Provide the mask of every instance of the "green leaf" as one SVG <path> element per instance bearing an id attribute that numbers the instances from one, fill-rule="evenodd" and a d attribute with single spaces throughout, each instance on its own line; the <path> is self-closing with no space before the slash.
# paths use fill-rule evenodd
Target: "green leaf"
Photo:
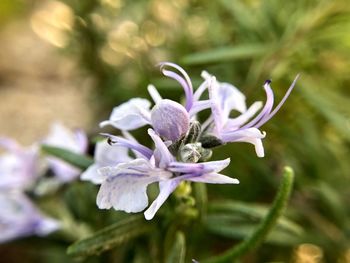
<path id="1" fill-rule="evenodd" d="M 152 229 L 152 225 L 146 222 L 142 215 L 135 215 L 127 217 L 127 218 L 100 230 L 95 233 L 91 236 L 76 242 L 67 248 L 67 253 L 72 256 L 86 256 L 98 254 L 111 249 L 128 241 L 135 238 L 148 232 Z"/>
<path id="2" fill-rule="evenodd" d="M 294 178 L 294 174 L 293 170 L 289 167 L 285 167 L 283 176 L 283 180 L 279 188 L 279 190 L 269 212 L 266 216 L 250 236 L 245 240 L 239 244 L 229 249 L 221 255 L 216 256 L 202 262 L 211 263 L 232 262 L 236 260 L 246 253 L 250 250 L 255 248 L 265 240 L 267 236 L 276 224 L 279 217 L 281 216 L 285 209 L 292 189 Z"/>
<path id="3" fill-rule="evenodd" d="M 216 223 L 210 224 L 205 225 L 209 232 L 213 233 L 213 234 L 228 238 L 237 239 L 235 240 L 245 239 L 252 235 L 254 231 L 258 225 L 257 223 L 245 222 L 239 222 L 235 224 L 232 222 L 230 223 L 217 221 Z M 266 243 L 271 244 L 283 246 L 288 246 L 297 244 L 300 240 L 301 236 L 291 232 L 285 230 L 277 226 L 276 228 L 271 231 L 268 235 L 266 239 Z"/>
<path id="4" fill-rule="evenodd" d="M 243 202 L 233 201 L 223 201 L 219 202 L 212 202 L 208 207 L 208 216 L 206 220 L 206 225 L 230 224 L 234 223 L 235 225 L 238 221 L 243 222 L 259 222 L 264 219 L 267 214 L 269 210 L 267 206 L 263 205 L 251 204 Z M 302 227 L 290 220 L 284 216 L 281 216 L 277 222 L 277 226 L 281 229 L 285 230 L 294 234 L 299 235 L 303 233 Z"/>
<path id="5" fill-rule="evenodd" d="M 186 246 L 185 237 L 183 233 L 179 231 L 178 231 L 175 236 L 175 239 L 172 247 L 166 260 L 166 263 L 184 263 L 185 261 Z"/>
<path id="6" fill-rule="evenodd" d="M 205 64 L 218 62 L 229 61 L 239 59 L 244 59 L 258 56 L 263 54 L 272 48 L 266 45 L 256 44 L 245 44 L 237 46 L 220 48 L 203 52 L 193 54 L 186 56 L 181 59 L 181 63 L 189 65 Z"/>
<path id="7" fill-rule="evenodd" d="M 87 169 L 89 166 L 93 164 L 93 160 L 90 157 L 72 152 L 72 151 L 58 147 L 51 146 L 47 145 L 42 145 L 41 148 L 43 152 L 47 154 L 58 158 L 74 166 L 83 170 Z"/>

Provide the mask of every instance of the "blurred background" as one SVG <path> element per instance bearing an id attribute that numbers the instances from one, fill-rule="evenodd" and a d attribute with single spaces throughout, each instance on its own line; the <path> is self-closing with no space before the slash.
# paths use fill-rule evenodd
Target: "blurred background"
<path id="1" fill-rule="evenodd" d="M 350 6 L 348 0 L 297 0 L 293 1 L 263 0 L 173 0 L 130 1 L 122 0 L 1 0 L 0 5 L 0 134 L 14 138 L 23 144 L 28 145 L 44 136 L 53 121 L 60 120 L 71 128 L 83 128 L 92 137 L 100 132 L 98 123 L 107 118 L 113 106 L 133 97 L 148 97 L 146 86 L 153 83 L 164 97 L 178 99 L 184 93 L 174 81 L 162 77 L 156 64 L 162 61 L 170 61 L 180 64 L 189 74 L 196 88 L 201 83 L 200 72 L 206 70 L 215 75 L 219 81 L 232 83 L 246 94 L 248 105 L 257 100 L 265 100 L 262 85 L 270 77 L 277 101 L 282 97 L 297 74 L 302 75 L 291 96 L 277 115 L 262 128 L 268 133 L 264 142 L 266 158 L 257 158 L 252 146 L 247 144 L 230 144 L 213 153 L 216 159 L 231 157 L 231 165 L 224 173 L 240 179 L 240 185 L 234 187 L 208 186 L 208 201 L 227 199 L 258 204 L 267 208 L 275 194 L 283 166 L 290 165 L 295 169 L 296 182 L 286 215 L 295 222 L 295 233 L 275 232 L 262 247 L 246 256 L 241 262 L 350 262 L 350 96 Z M 189 254 L 200 258 L 211 252 L 219 252 L 244 238 L 256 222 L 251 218 L 216 218 L 212 216 L 207 219 L 194 238 L 188 238 Z M 65 253 L 65 248 L 76 239 L 55 237 L 45 239 L 29 238 L 0 245 L 1 262 L 74 262 Z M 95 195 L 88 197 L 90 210 L 79 208 L 79 201 L 72 205 L 72 199 L 82 199 L 91 192 L 87 185 L 78 182 L 64 190 L 63 196 L 75 220 L 96 230 L 107 224 L 100 217 L 109 217 L 108 213 L 99 211 L 94 206 Z M 151 262 L 134 255 L 133 244 L 126 244 L 122 249 L 87 259 L 83 262 Z"/>

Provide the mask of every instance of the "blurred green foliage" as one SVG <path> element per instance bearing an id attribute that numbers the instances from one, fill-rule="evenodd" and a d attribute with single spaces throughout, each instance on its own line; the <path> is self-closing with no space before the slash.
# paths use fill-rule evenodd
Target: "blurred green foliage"
<path id="1" fill-rule="evenodd" d="M 272 78 L 272 83 L 277 99 L 282 97 L 298 72 L 301 76 L 293 93 L 278 114 L 262 128 L 268 133 L 264 141 L 266 157 L 258 160 L 250 144 L 230 144 L 214 152 L 215 159 L 231 157 L 231 164 L 224 173 L 238 178 L 241 183 L 237 186 L 208 186 L 208 198 L 204 189 L 195 185 L 194 194 L 199 203 L 197 208 L 206 210 L 206 199 L 208 199 L 208 213 L 214 209 L 211 204 L 225 199 L 243 202 L 245 211 L 237 212 L 240 203 L 234 204 L 230 215 L 203 217 L 204 223 L 196 224 L 201 217 L 186 215 L 190 222 L 178 222 L 172 218 L 170 222 L 157 221 L 162 232 L 155 234 L 145 243 L 142 236 L 135 241 L 124 244 L 111 252 L 87 259 L 87 262 L 159 262 L 164 247 L 181 252 L 186 244 L 186 261 L 221 252 L 247 236 L 273 198 L 283 166 L 287 164 L 295 168 L 296 184 L 287 212 L 289 232 L 277 231 L 284 226 L 279 225 L 262 248 L 247 256 L 242 262 L 293 261 L 299 244 L 310 243 L 318 246 L 324 253 L 324 262 L 348 262 L 344 259 L 350 248 L 350 209 L 348 204 L 350 199 L 350 106 L 349 92 L 350 80 L 350 7 L 348 0 L 300 0 L 290 1 L 234 0 L 204 1 L 186 0 L 167 1 L 163 0 L 143 1 L 101 0 L 66 0 L 74 15 L 74 26 L 69 32 L 70 40 L 65 49 L 67 55 L 76 59 L 85 75 L 94 81 L 94 94 L 91 99 L 97 122 L 102 120 L 101 114 L 107 117 L 112 107 L 130 98 L 147 96 L 146 85 L 153 82 L 164 96 L 176 99 L 183 94 L 175 82 L 161 77 L 155 64 L 164 60 L 178 63 L 185 68 L 192 78 L 195 88 L 200 82 L 200 72 L 204 69 L 217 76 L 218 80 L 232 83 L 241 89 L 247 96 L 248 103 L 258 100 L 264 100 L 264 93 L 261 87 L 265 79 Z M 66 189 L 67 205 L 76 220 L 84 222 L 96 230 L 125 217 L 123 213 L 99 211 L 95 208 L 90 186 L 85 183 L 78 182 Z M 166 216 L 174 198 L 160 212 Z M 57 245 L 59 239 L 53 238 L 51 250 Z M 73 203 L 84 201 L 79 207 Z M 61 242 L 62 247 L 71 241 Z"/>

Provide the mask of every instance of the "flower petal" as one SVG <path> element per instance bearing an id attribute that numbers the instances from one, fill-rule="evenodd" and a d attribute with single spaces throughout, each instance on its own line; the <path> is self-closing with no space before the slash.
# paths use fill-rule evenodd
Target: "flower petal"
<path id="1" fill-rule="evenodd" d="M 41 236 L 46 235 L 58 229 L 59 223 L 55 220 L 47 217 L 43 215 L 25 195 L 17 191 L 2 191 L 0 194 L 0 226 L 1 232 L 0 239 L 0 243 L 6 242 L 18 238 L 36 234 Z"/>
<path id="2" fill-rule="evenodd" d="M 164 168 L 168 166 L 168 164 L 174 160 L 174 158 L 163 141 L 161 139 L 152 129 L 148 129 L 148 133 L 154 142 L 156 150 L 155 148 L 154 154 L 156 165 L 156 166 L 160 168 Z"/>
<path id="3" fill-rule="evenodd" d="M 90 181 L 95 184 L 101 184 L 106 178 L 99 173 L 98 170 L 100 168 L 101 168 L 98 164 L 94 164 L 90 166 L 89 166 L 87 170 L 86 170 L 81 174 L 80 179 L 86 181 Z"/>
<path id="4" fill-rule="evenodd" d="M 99 191 L 97 197 L 97 204 L 100 209 L 109 209 L 113 207 L 116 210 L 121 210 L 130 213 L 140 212 L 141 211 L 148 206 L 148 202 L 147 189 L 148 185 L 161 179 L 157 176 L 149 176 L 146 174 L 142 175 L 122 174 L 117 174 L 119 175 L 109 178 L 102 183 Z"/>
<path id="5" fill-rule="evenodd" d="M 216 172 L 219 172 L 228 166 L 230 162 L 230 158 L 229 158 L 222 160 L 218 161 L 214 161 L 198 163 L 191 163 L 175 162 L 171 162 L 168 168 L 168 170 L 173 172 L 187 174 L 196 174 L 196 175 L 200 174 Z"/>
<path id="6" fill-rule="evenodd" d="M 264 157 L 264 149 L 261 141 L 266 135 L 266 133 L 262 132 L 256 128 L 247 128 L 249 129 L 245 129 L 235 130 L 236 131 L 222 133 L 221 138 L 224 142 L 247 142 L 252 144 L 255 146 L 255 150 L 258 157 Z"/>
<path id="7" fill-rule="evenodd" d="M 79 169 L 59 159 L 52 157 L 47 157 L 49 164 L 55 175 L 58 180 L 59 181 L 63 183 L 69 182 L 77 178 L 81 172 Z"/>
<path id="8" fill-rule="evenodd" d="M 180 104 L 176 102 L 169 100 L 165 99 L 156 104 L 152 110 L 151 115 L 151 122 L 154 129 L 158 134 L 167 140 L 175 141 L 188 132 L 190 120 L 189 119 L 189 115 L 185 108 Z"/>
<path id="9" fill-rule="evenodd" d="M 201 100 L 203 101 L 198 101 L 194 102 L 194 103 L 190 111 L 189 110 L 189 114 L 191 117 L 195 115 L 199 112 L 206 109 L 211 108 L 211 106 L 212 102 L 209 100 Z"/>
<path id="10" fill-rule="evenodd" d="M 149 123 L 149 109 L 151 104 L 148 100 L 140 98 L 134 98 L 114 108 L 110 116 L 109 120 L 100 123 L 100 127 L 105 127 L 103 126 L 109 125 L 122 130 L 132 130 L 144 126 Z"/>
<path id="11" fill-rule="evenodd" d="M 86 134 L 79 130 L 75 133 L 73 132 L 60 123 L 56 122 L 51 125 L 51 127 L 49 133 L 45 139 L 44 138 L 44 143 L 47 144 L 51 146 L 59 147 L 67 149 L 76 153 L 83 153 L 86 151 L 87 147 L 87 139 Z"/>
<path id="12" fill-rule="evenodd" d="M 209 173 L 199 176 L 195 176 L 188 179 L 187 180 L 189 181 L 205 183 L 216 184 L 239 184 L 239 180 L 217 173 Z"/>
<path id="13" fill-rule="evenodd" d="M 132 160 L 134 158 L 131 158 L 128 154 L 128 149 L 125 147 L 120 146 L 116 145 L 112 145 L 108 144 L 106 140 L 105 140 L 98 142 L 96 145 L 95 151 L 94 158 L 97 164 L 101 166 L 111 166 L 116 165 L 119 163 L 128 162 Z"/>
<path id="14" fill-rule="evenodd" d="M 153 201 L 151 205 L 144 213 L 146 220 L 151 220 L 162 205 L 167 199 L 169 196 L 176 188 L 182 180 L 177 178 L 159 182 L 159 186 L 160 190 L 158 197 Z"/>

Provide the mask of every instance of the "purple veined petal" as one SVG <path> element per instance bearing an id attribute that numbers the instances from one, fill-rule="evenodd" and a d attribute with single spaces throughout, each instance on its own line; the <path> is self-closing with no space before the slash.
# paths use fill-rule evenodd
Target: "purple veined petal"
<path id="1" fill-rule="evenodd" d="M 204 82 L 198 87 L 194 93 L 193 97 L 193 101 L 195 102 L 200 100 L 200 98 L 204 92 L 208 87 L 208 80 L 204 80 Z M 203 72 L 202 73 L 203 75 Z"/>
<path id="2" fill-rule="evenodd" d="M 151 115 L 151 123 L 154 130 L 161 136 L 166 140 L 176 141 L 177 140 L 187 133 L 190 124 L 190 120 L 189 115 L 185 108 L 180 104 L 176 102 L 170 100 L 164 99 L 155 105 L 152 110 Z"/>
<path id="3" fill-rule="evenodd" d="M 235 178 L 233 178 L 217 173 L 207 173 L 200 176 L 195 176 L 187 179 L 188 181 L 205 183 L 216 184 L 239 184 L 239 180 Z"/>
<path id="4" fill-rule="evenodd" d="M 147 188 L 149 184 L 159 181 L 161 178 L 157 176 L 150 176 L 146 174 L 142 175 L 138 174 L 137 175 L 127 174 L 118 174 L 120 175 L 109 178 L 102 183 L 99 191 L 97 197 L 97 204 L 100 209 L 108 209 L 112 208 L 130 213 L 134 213 L 139 212 L 146 208 L 148 204 Z"/>
<path id="5" fill-rule="evenodd" d="M 166 145 L 161 139 L 152 129 L 148 129 L 148 133 L 154 142 L 155 146 L 154 156 L 155 158 L 156 166 L 158 166 L 160 168 L 164 168 L 168 166 L 168 164 L 174 160 L 174 158 L 168 149 Z"/>
<path id="6" fill-rule="evenodd" d="M 126 139 L 119 136 L 116 136 L 105 133 L 101 133 L 101 135 L 108 137 L 113 145 L 125 147 L 129 149 L 137 151 L 141 154 L 148 159 L 149 159 L 152 157 L 153 153 L 153 151 L 146 147 L 136 142 L 129 140 Z"/>
<path id="7" fill-rule="evenodd" d="M 154 85 L 150 84 L 149 84 L 147 88 L 148 92 L 153 100 L 155 104 L 156 104 L 162 100 L 162 98 L 158 91 L 155 87 Z"/>
<path id="8" fill-rule="evenodd" d="M 230 118 L 225 126 L 225 130 L 228 131 L 230 131 L 238 129 L 247 122 L 260 110 L 262 106 L 262 102 L 258 101 L 258 102 L 253 103 L 246 111 L 237 117 L 235 118 Z"/>
<path id="9" fill-rule="evenodd" d="M 270 114 L 266 115 L 260 120 L 258 124 L 257 124 L 254 126 L 258 128 L 260 127 L 264 124 L 276 114 L 285 102 L 289 96 L 292 90 L 293 90 L 296 83 L 300 75 L 298 74 L 294 80 L 284 96 L 280 102 Z"/>
<path id="10" fill-rule="evenodd" d="M 193 89 L 191 81 L 184 69 L 183 69 L 179 66 L 173 63 L 167 62 L 163 62 L 159 64 L 162 72 L 164 75 L 173 79 L 180 83 L 180 84 L 183 88 L 185 92 L 186 98 L 186 103 L 185 107 L 188 112 L 191 108 L 193 104 Z M 164 69 L 166 66 L 174 68 L 179 71 L 182 75 L 182 76 L 172 71 L 171 71 Z"/>
<path id="11" fill-rule="evenodd" d="M 149 109 L 151 104 L 148 100 L 140 98 L 134 98 L 114 108 L 110 116 L 109 120 L 104 121 L 100 123 L 100 127 L 103 127 L 107 125 L 110 125 L 118 129 L 125 130 L 133 130 L 149 124 L 150 120 L 150 114 Z"/>
<path id="12" fill-rule="evenodd" d="M 264 89 L 266 93 L 266 97 L 267 97 L 265 105 L 259 114 L 252 120 L 248 123 L 244 125 L 241 129 L 245 129 L 247 128 L 254 127 L 265 117 L 269 115 L 272 109 L 274 102 L 274 95 L 272 90 L 270 84 L 271 81 L 266 81 L 264 85 Z"/>
<path id="13" fill-rule="evenodd" d="M 196 174 L 196 175 L 200 174 L 216 172 L 219 172 L 228 166 L 230 162 L 230 158 L 229 158 L 222 160 L 218 161 L 214 161 L 198 163 L 191 163 L 175 162 L 171 162 L 169 166 L 168 165 L 168 170 L 174 172 L 186 174 Z"/>
<path id="14" fill-rule="evenodd" d="M 258 157 L 264 157 L 264 149 L 261 141 L 266 135 L 266 133 L 262 132 L 256 128 L 249 128 L 245 129 L 242 129 L 231 132 L 226 132 L 222 134 L 221 135 L 221 139 L 225 142 L 247 142 L 252 144 L 255 146 L 255 150 Z"/>
<path id="15" fill-rule="evenodd" d="M 144 213 L 145 219 L 147 220 L 151 220 L 159 209 L 167 199 L 169 196 L 176 188 L 180 183 L 182 181 L 180 177 L 176 177 L 178 178 L 171 179 L 164 181 L 159 182 L 159 186 L 160 190 L 158 197 L 154 200 L 150 206 Z"/>
<path id="16" fill-rule="evenodd" d="M 200 101 L 195 101 L 190 111 L 189 112 L 190 117 L 192 117 L 196 115 L 197 113 L 201 111 L 212 107 L 211 102 L 210 100 L 204 100 Z"/>

